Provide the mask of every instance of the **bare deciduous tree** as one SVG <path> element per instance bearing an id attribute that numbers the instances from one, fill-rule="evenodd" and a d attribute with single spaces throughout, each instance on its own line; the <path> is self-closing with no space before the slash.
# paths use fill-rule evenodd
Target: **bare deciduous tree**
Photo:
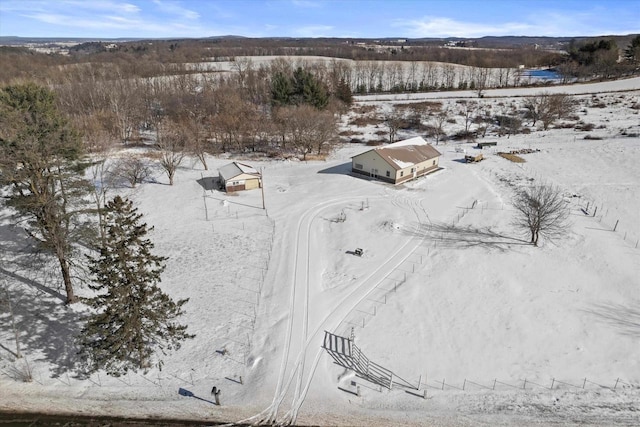
<path id="1" fill-rule="evenodd" d="M 113 178 L 111 169 L 111 165 L 107 165 L 106 158 L 106 154 L 105 157 L 91 165 L 89 169 L 93 183 L 92 190 L 92 194 L 93 200 L 96 206 L 96 210 L 98 215 L 98 220 L 99 236 L 102 243 L 104 243 L 105 235 L 105 209 L 108 191 L 113 188 Z"/>
<path id="2" fill-rule="evenodd" d="M 147 162 L 138 155 L 134 154 L 129 154 L 124 157 L 120 158 L 114 165 L 112 173 L 114 177 L 120 178 L 125 180 L 130 184 L 132 188 L 135 188 L 138 183 L 142 183 L 143 181 L 151 176 L 151 170 Z"/>
<path id="3" fill-rule="evenodd" d="M 142 115 L 144 108 L 139 88 L 134 81 L 123 76 L 120 76 L 112 82 L 112 87 L 109 93 L 109 103 L 110 111 L 114 119 L 114 125 L 113 130 L 115 134 L 123 143 L 127 143 L 131 138 L 142 120 Z"/>
<path id="4" fill-rule="evenodd" d="M 0 302 L 7 307 L 10 317 L 11 321 L 11 325 L 13 332 L 15 341 L 16 349 L 14 354 L 17 359 L 22 358 L 22 355 L 20 347 L 20 336 L 18 328 L 16 324 L 15 314 L 13 310 L 11 295 L 7 283 L 6 278 L 4 281 L 3 287 L 0 287 Z"/>
<path id="5" fill-rule="evenodd" d="M 182 162 L 185 156 L 186 134 L 185 130 L 178 124 L 171 121 L 167 121 L 161 125 L 158 131 L 158 139 L 157 144 L 160 151 L 160 165 L 167 175 L 169 179 L 169 185 L 173 185 L 176 173 L 179 166 Z"/>
<path id="6" fill-rule="evenodd" d="M 570 95 L 562 93 L 556 94 L 549 94 L 544 92 L 525 99 L 524 106 L 527 111 L 527 117 L 531 119 L 534 127 L 537 121 L 543 122 L 543 127 L 545 130 L 556 120 L 560 118 L 565 117 L 573 111 L 574 107 L 574 103 L 573 99 Z"/>
<path id="7" fill-rule="evenodd" d="M 489 68 L 479 67 L 473 67 L 471 71 L 471 80 L 473 83 L 478 97 L 481 98 L 484 96 L 484 92 L 488 87 L 491 75 L 491 71 Z"/>
<path id="8" fill-rule="evenodd" d="M 446 122 L 448 115 L 448 110 L 444 110 L 435 115 L 431 116 L 431 121 L 433 124 L 433 134 L 436 139 L 436 145 L 439 145 L 439 142 L 445 134 L 444 129 L 444 123 Z"/>
<path id="9" fill-rule="evenodd" d="M 402 114 L 394 110 L 385 117 L 385 123 L 388 129 L 389 133 L 389 143 L 394 143 L 396 139 L 398 130 L 402 124 L 403 120 Z"/>
<path id="10" fill-rule="evenodd" d="M 465 128 L 464 132 L 467 133 L 469 132 L 470 125 L 473 121 L 474 115 L 478 109 L 478 102 L 462 100 L 457 102 L 460 107 L 460 114 L 464 119 L 465 124 Z"/>
<path id="11" fill-rule="evenodd" d="M 560 192 L 558 189 L 548 185 L 536 185 L 522 190 L 518 192 L 513 201 L 513 205 L 517 213 L 517 215 L 514 221 L 514 225 L 530 234 L 530 242 L 537 247 L 540 235 L 550 240 L 557 238 L 565 234 L 568 223 L 568 218 L 569 212 Z"/>
<path id="12" fill-rule="evenodd" d="M 324 147 L 335 137 L 336 127 L 334 115 L 328 111 L 320 111 L 308 105 L 299 105 L 301 106 L 287 107 L 279 109 L 278 114 L 281 121 L 287 125 L 282 128 L 283 138 L 290 142 L 291 146 L 306 160 L 306 156 L 313 152 L 321 154 Z"/>

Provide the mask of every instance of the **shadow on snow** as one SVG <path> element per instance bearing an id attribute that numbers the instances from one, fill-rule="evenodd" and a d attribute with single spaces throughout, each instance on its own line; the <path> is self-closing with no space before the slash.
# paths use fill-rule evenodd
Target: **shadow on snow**
<path id="1" fill-rule="evenodd" d="M 441 223 L 433 223 L 429 224 L 417 224 L 415 227 L 403 228 L 403 232 L 408 235 L 415 236 L 421 236 L 428 240 L 436 242 L 438 247 L 453 248 L 459 248 L 463 249 L 468 248 L 479 247 L 495 249 L 502 251 L 506 251 L 513 245 L 530 245 L 529 241 L 516 237 L 510 236 L 494 231 L 490 228 L 478 228 L 470 226 L 463 226 Z"/>

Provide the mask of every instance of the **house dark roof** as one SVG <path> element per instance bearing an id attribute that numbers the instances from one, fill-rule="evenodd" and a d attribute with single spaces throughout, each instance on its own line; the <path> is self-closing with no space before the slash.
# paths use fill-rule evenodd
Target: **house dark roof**
<path id="1" fill-rule="evenodd" d="M 376 148 L 375 151 L 396 170 L 403 169 L 441 156 L 441 153 L 428 143 L 422 137 L 417 137 L 402 141 L 382 147 Z"/>

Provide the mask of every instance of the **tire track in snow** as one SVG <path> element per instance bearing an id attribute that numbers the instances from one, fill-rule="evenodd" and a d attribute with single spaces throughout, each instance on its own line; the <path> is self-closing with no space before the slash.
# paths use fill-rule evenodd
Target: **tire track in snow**
<path id="1" fill-rule="evenodd" d="M 300 361 L 303 357 L 306 348 L 308 325 L 308 303 L 309 269 L 310 258 L 309 253 L 311 226 L 316 217 L 320 215 L 321 211 L 330 207 L 341 204 L 360 200 L 362 196 L 352 196 L 327 200 L 309 208 L 301 215 L 296 228 L 293 273 L 293 280 L 289 300 L 289 314 L 283 353 L 274 398 L 271 405 L 260 413 L 240 422 L 252 422 L 272 424 L 277 423 L 277 415 L 281 404 L 288 393 L 293 378 L 298 370 L 302 376 L 303 370 L 300 366 Z M 303 331 L 301 339 L 302 348 L 295 362 L 285 388 L 283 384 L 290 358 L 290 351 L 293 338 L 293 331 L 296 318 L 295 314 L 297 289 L 299 280 L 300 256 L 299 249 L 306 241 L 306 251 L 303 259 L 304 265 L 304 282 L 305 291 L 303 307 Z M 305 226 L 306 234 L 305 238 L 301 241 L 303 226 Z M 294 395 L 294 402 L 299 391 L 299 386 Z M 299 382 L 301 387 L 302 381 L 301 375 Z M 382 196 L 373 196 L 377 199 Z"/>
<path id="2" fill-rule="evenodd" d="M 318 338 L 318 334 L 327 329 L 335 331 L 344 320 L 385 280 L 389 273 L 396 269 L 412 255 L 419 245 L 414 240 L 424 241 L 424 237 L 414 236 L 398 249 L 381 265 L 368 276 L 321 320 L 309 337 L 308 330 L 308 307 L 311 233 L 313 221 L 327 208 L 341 204 L 361 200 L 361 195 L 328 200 L 311 207 L 303 213 L 298 221 L 295 238 L 294 278 L 290 295 L 289 306 L 290 310 L 283 354 L 273 403 L 259 414 L 240 422 L 252 422 L 256 424 L 289 425 L 294 423 L 312 382 L 318 364 L 324 350 L 321 349 L 315 353 L 307 379 L 302 387 L 308 347 Z M 301 335 L 301 348 L 291 369 L 286 369 L 290 361 L 291 345 L 294 338 L 293 332 L 295 321 L 298 317 L 295 312 L 300 276 L 304 277 L 303 329 Z M 393 194 L 391 202 L 394 206 L 411 208 L 418 221 L 418 226 L 423 223 L 419 209 L 428 221 L 428 216 L 422 204 L 423 199 L 414 199 Z M 296 384 L 290 410 L 279 420 L 278 415 L 281 405 L 288 393 L 295 378 Z M 414 242 L 413 248 L 403 257 L 404 250 Z M 382 196 L 374 196 L 373 199 L 389 198 L 389 192 Z M 300 249 L 306 245 L 304 256 L 300 256 Z M 336 313 L 340 313 L 335 321 L 329 322 Z M 301 262 L 303 274 L 299 273 Z M 285 384 L 287 370 L 289 375 Z"/>
<path id="3" fill-rule="evenodd" d="M 362 302 L 385 280 L 389 273 L 396 269 L 410 257 L 424 240 L 425 236 L 420 237 L 418 233 L 401 247 L 384 263 L 366 278 L 335 308 L 325 316 L 313 333 L 306 341 L 299 363 L 304 364 L 307 348 L 326 327 L 331 317 L 338 312 L 342 305 L 348 303 L 354 297 L 358 298 L 348 305 L 344 314 L 339 317 L 339 321 L 334 322 L 335 326 L 329 328 L 334 332 L 339 326 L 354 310 Z M 283 422 L 287 424 L 295 423 L 299 411 L 303 403 L 324 350 L 320 348 L 316 353 L 304 389 L 296 395 L 290 412 L 285 415 Z M 394 197 L 392 204 L 401 207 L 409 206 L 413 211 L 419 225 L 425 223 L 418 210 L 422 211 L 426 220 L 430 221 L 422 204 L 423 199 L 416 199 Z M 420 240 L 407 254 L 402 256 L 404 249 L 416 240 Z"/>

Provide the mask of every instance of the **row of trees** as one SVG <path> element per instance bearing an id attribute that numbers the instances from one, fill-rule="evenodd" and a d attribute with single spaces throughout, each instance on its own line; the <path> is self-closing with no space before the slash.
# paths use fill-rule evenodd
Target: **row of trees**
<path id="1" fill-rule="evenodd" d="M 477 137 L 484 137 L 489 129 L 493 127 L 501 135 L 509 135 L 521 133 L 524 121 L 528 120 L 534 127 L 540 124 L 546 130 L 558 120 L 572 116 L 576 106 L 576 101 L 572 96 L 563 93 L 553 94 L 542 92 L 532 96 L 525 97 L 519 107 L 515 105 L 500 105 L 495 108 L 491 105 L 482 101 L 459 100 L 444 109 L 441 102 L 431 102 L 396 105 L 383 119 L 387 129 L 390 143 L 394 142 L 400 129 L 411 129 L 423 132 L 426 136 L 434 139 L 437 146 L 447 135 L 445 129 L 447 123 L 457 117 L 461 118 L 463 128 L 449 136 L 455 139 L 473 140 Z"/>
<path id="2" fill-rule="evenodd" d="M 92 151 L 99 151 L 115 143 L 143 143 L 157 147 L 163 158 L 163 165 L 175 166 L 186 153 L 198 158 L 206 169 L 206 153 L 260 151 L 276 155 L 305 155 L 310 152 L 324 153 L 336 137 L 336 120 L 352 100 L 350 91 L 338 79 L 332 84 L 312 70 L 294 68 L 292 63 L 283 60 L 272 63 L 269 68 L 254 68 L 250 62 L 238 62 L 236 72 L 223 75 L 206 74 L 200 75 L 184 74 L 159 78 L 104 78 L 86 69 L 77 69 L 52 84 L 58 94 L 59 105 L 81 132 Z M 298 138 L 300 133 L 313 136 L 302 141 Z M 171 166 L 166 170 L 171 181 Z M 307 119 L 309 115 L 315 115 L 315 121 Z"/>
<path id="3" fill-rule="evenodd" d="M 87 373 L 104 368 L 110 374 L 119 375 L 130 369 L 144 369 L 150 366 L 156 352 L 179 348 L 182 341 L 191 337 L 177 321 L 187 300 L 175 302 L 158 287 L 166 259 L 152 254 L 153 245 L 147 237 L 148 228 L 130 202 L 117 196 L 107 204 L 101 192 L 83 177 L 87 164 L 83 153 L 83 146 L 77 133 L 56 107 L 54 95 L 51 91 L 33 84 L 6 87 L 0 90 L 0 187 L 4 192 L 6 205 L 12 208 L 19 223 L 38 248 L 54 255 L 58 262 L 68 305 L 78 301 L 75 291 L 74 277 L 80 277 L 86 256 L 89 265 L 90 287 L 95 292 L 94 296 L 83 300 L 92 308 L 78 341 L 84 358 Z M 96 196 L 96 207 L 89 204 L 92 194 Z"/>

